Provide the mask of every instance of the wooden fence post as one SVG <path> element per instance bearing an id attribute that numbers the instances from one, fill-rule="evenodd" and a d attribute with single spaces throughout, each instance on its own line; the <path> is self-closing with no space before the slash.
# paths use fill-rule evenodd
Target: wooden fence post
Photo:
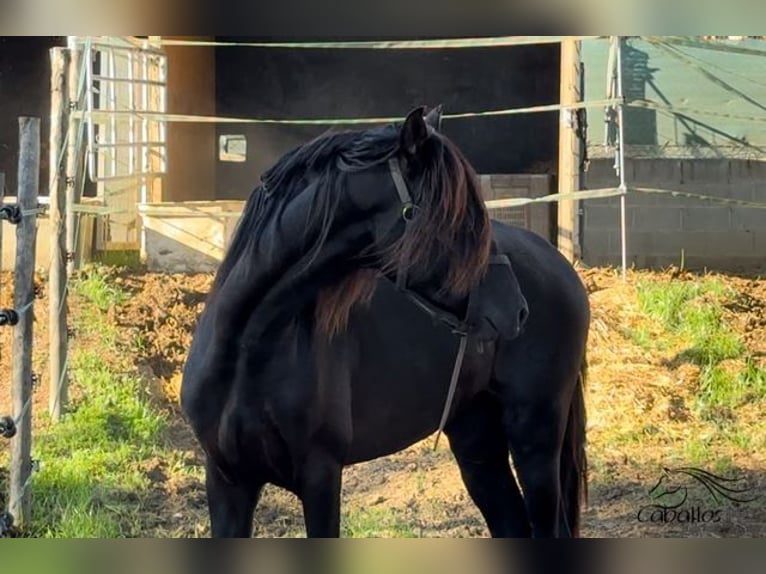
<path id="1" fill-rule="evenodd" d="M 40 118 L 20 117 L 19 122 L 19 153 L 17 202 L 22 211 L 33 212 L 23 216 L 16 230 L 15 294 L 14 306 L 19 315 L 18 323 L 14 326 L 12 345 L 12 405 L 18 433 L 12 440 L 9 510 L 14 517 L 18 526 L 23 526 L 30 518 L 30 495 L 28 487 L 32 471 L 31 449 L 32 437 L 32 363 L 34 280 L 37 224 L 35 211 L 38 207 L 40 159 Z"/>
<path id="2" fill-rule="evenodd" d="M 82 53 L 75 42 L 71 42 L 68 49 L 70 58 L 67 72 L 68 96 L 68 123 L 67 128 L 68 146 L 66 166 L 65 220 L 66 238 L 66 271 L 67 277 L 71 276 L 78 262 L 79 251 L 77 247 L 79 217 L 74 211 L 74 205 L 79 199 L 79 193 L 82 179 L 81 148 L 78 144 L 78 134 L 80 126 L 80 122 L 72 112 L 74 107 L 79 106 L 80 68 L 82 61 Z"/>
<path id="3" fill-rule="evenodd" d="M 50 183 L 49 188 L 50 247 L 51 257 L 49 275 L 49 338 L 50 348 L 49 413 L 54 421 L 59 421 L 67 400 L 67 375 L 66 371 L 67 341 L 66 272 L 66 242 L 65 217 L 66 186 L 64 154 L 64 136 L 67 130 L 69 110 L 68 101 L 67 76 L 69 53 L 63 48 L 52 48 L 50 52 L 51 62 L 51 118 L 49 152 Z"/>
<path id="4" fill-rule="evenodd" d="M 560 109 L 559 141 L 558 194 L 568 194 L 580 190 L 579 173 L 580 149 L 576 134 L 577 114 L 575 109 Z M 580 42 L 570 38 L 564 38 L 561 43 L 560 84 L 560 101 L 562 105 L 575 104 L 583 100 L 580 91 Z M 578 224 L 577 208 L 580 202 L 570 199 L 558 201 L 558 236 L 557 245 L 562 254 L 572 263 L 579 257 Z"/>

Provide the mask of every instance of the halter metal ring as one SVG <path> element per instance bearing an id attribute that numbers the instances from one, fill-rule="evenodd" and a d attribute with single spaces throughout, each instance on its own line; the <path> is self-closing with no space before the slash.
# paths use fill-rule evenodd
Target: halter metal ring
<path id="1" fill-rule="evenodd" d="M 414 203 L 408 202 L 403 205 L 402 210 L 402 217 L 405 222 L 409 222 L 413 220 L 416 214 L 417 207 Z"/>

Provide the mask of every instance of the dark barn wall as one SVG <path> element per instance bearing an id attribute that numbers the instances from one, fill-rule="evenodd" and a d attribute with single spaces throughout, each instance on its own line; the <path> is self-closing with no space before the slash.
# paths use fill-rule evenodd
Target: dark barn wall
<path id="1" fill-rule="evenodd" d="M 50 120 L 50 62 L 49 49 L 55 46 L 66 46 L 65 37 L 0 37 L 0 170 L 6 174 L 6 195 L 16 195 L 18 160 L 18 116 L 33 116 L 41 119 L 41 158 L 40 193 L 44 195 L 48 194 L 48 143 Z"/>
<path id="2" fill-rule="evenodd" d="M 213 199 L 215 194 L 216 146 L 216 125 L 208 123 L 167 122 L 167 170 L 162 183 L 162 201 L 188 201 Z M 210 116 L 215 116 L 215 72 L 214 51 L 206 47 L 170 46 L 166 48 L 168 74 L 167 111 L 172 114 L 196 114 Z M 213 38 L 200 37 L 193 40 L 209 40 Z"/>
<path id="3" fill-rule="evenodd" d="M 459 50 L 410 51 L 293 50 L 222 47 L 216 50 L 216 91 L 218 115 L 275 118 L 346 118 L 380 116 L 402 116 L 414 106 L 444 104 L 446 113 L 487 110 L 557 103 L 559 96 L 559 45 Z M 555 167 L 558 145 L 558 114 L 554 112 L 445 121 L 444 130 L 464 151 L 479 173 L 517 173 L 546 170 L 539 163 Z M 261 173 L 289 149 L 324 131 L 327 127 L 230 125 L 220 124 L 218 134 L 245 134 L 247 138 L 247 161 L 243 163 L 217 162 L 217 199 L 245 198 L 257 183 Z M 220 38 L 220 40 L 243 41 L 247 38 Z"/>

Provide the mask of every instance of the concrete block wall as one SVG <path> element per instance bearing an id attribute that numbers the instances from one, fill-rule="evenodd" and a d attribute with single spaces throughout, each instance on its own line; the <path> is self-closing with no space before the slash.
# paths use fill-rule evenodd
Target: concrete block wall
<path id="1" fill-rule="evenodd" d="M 766 210 L 661 194 L 629 193 L 627 200 L 627 264 L 642 268 L 656 268 L 680 263 L 683 251 L 684 266 L 691 269 L 709 268 L 725 271 L 758 271 L 766 268 Z M 631 186 L 676 190 L 724 198 L 766 203 L 766 162 L 722 159 L 679 160 L 665 159 L 626 159 L 626 183 Z M 583 262 L 590 265 L 620 265 L 620 220 L 619 197 L 583 201 L 580 206 L 584 213 L 582 243 Z M 591 189 L 614 186 L 618 183 L 611 160 L 593 160 L 585 177 L 586 187 Z"/>
<path id="2" fill-rule="evenodd" d="M 483 196 L 485 200 L 493 200 L 526 197 L 536 198 L 555 193 L 555 180 L 551 175 L 543 174 L 482 174 L 480 178 Z M 556 225 L 556 205 L 551 202 L 517 207 L 491 208 L 489 213 L 491 218 L 531 230 L 549 241 L 554 243 L 557 232 Z"/>

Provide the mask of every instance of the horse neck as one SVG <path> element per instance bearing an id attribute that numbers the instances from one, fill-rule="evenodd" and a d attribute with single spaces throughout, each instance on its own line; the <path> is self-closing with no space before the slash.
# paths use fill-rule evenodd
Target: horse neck
<path id="1" fill-rule="evenodd" d="M 278 217 L 274 212 L 260 233 L 256 243 L 246 245 L 228 271 L 228 275 L 214 295 L 219 326 L 228 333 L 235 334 L 238 326 L 245 324 L 250 316 L 275 287 L 283 283 L 285 278 L 294 276 L 298 270 L 304 268 L 310 263 L 316 268 L 322 268 L 324 247 L 317 252 L 307 256 L 305 245 L 315 245 L 320 239 L 322 232 L 320 224 L 311 225 L 307 230 L 306 223 L 314 204 L 313 197 L 319 190 L 314 188 L 307 191 L 286 206 Z M 363 230 L 348 227 L 344 232 L 351 244 L 353 233 L 361 234 Z M 348 208 L 342 205 L 341 210 Z"/>
<path id="2" fill-rule="evenodd" d="M 307 254 L 275 280 L 245 319 L 248 321 L 245 335 L 248 340 L 255 339 L 267 334 L 273 325 L 294 316 L 315 300 L 323 287 L 336 276 L 343 276 L 355 268 L 353 257 L 363 248 L 370 237 L 369 222 L 363 221 L 350 225 L 346 225 L 333 236 L 332 240 L 327 242 L 317 254 Z"/>

